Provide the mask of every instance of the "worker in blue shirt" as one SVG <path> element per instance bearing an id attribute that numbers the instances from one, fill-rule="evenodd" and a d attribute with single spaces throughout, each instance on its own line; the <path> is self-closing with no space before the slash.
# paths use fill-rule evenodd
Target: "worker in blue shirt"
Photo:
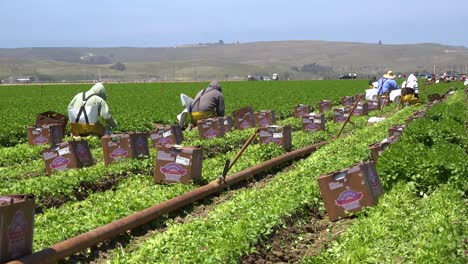
<path id="1" fill-rule="evenodd" d="M 399 87 L 395 80 L 394 80 L 396 76 L 395 75 L 392 71 L 388 71 L 387 73 L 383 75 L 383 77 L 378 80 L 377 93 L 379 95 L 383 95 L 389 93 L 393 90 L 399 89 Z"/>

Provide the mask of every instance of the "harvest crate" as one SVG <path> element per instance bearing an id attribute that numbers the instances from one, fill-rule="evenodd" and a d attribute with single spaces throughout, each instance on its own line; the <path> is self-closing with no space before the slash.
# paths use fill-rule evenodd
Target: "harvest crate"
<path id="1" fill-rule="evenodd" d="M 223 118 L 219 117 L 217 118 L 211 118 L 199 120 L 197 122 L 197 126 L 199 134 L 200 139 L 210 139 L 224 137 L 225 133 L 226 130 L 224 126 L 224 122 Z"/>
<path id="2" fill-rule="evenodd" d="M 294 117 L 298 117 L 300 118 L 304 116 L 305 115 L 309 114 L 311 111 L 311 109 L 310 105 L 300 104 L 299 104 L 294 107 Z"/>
<path id="3" fill-rule="evenodd" d="M 255 127 L 255 118 L 253 109 L 249 106 L 240 109 L 238 109 L 232 112 L 232 117 L 236 128 L 240 130 L 242 130 L 250 128 Z"/>
<path id="4" fill-rule="evenodd" d="M 68 121 L 68 117 L 59 113 L 57 113 L 52 111 L 49 111 L 38 114 L 36 117 L 36 126 L 40 126 L 52 124 L 57 124 L 61 126 L 62 130 L 62 135 L 66 135 L 66 126 Z"/>
<path id="5" fill-rule="evenodd" d="M 260 142 L 260 143 L 265 144 L 272 142 L 280 146 L 281 146 L 287 151 L 291 150 L 292 146 L 291 135 L 291 126 L 287 125 L 288 126 L 279 126 L 273 125 L 275 126 L 271 126 L 261 127 L 259 132 Z"/>
<path id="6" fill-rule="evenodd" d="M 149 133 L 152 143 L 155 148 L 159 145 L 170 144 L 181 144 L 184 139 L 181 127 L 178 125 L 165 125 L 155 124 L 155 130 L 149 132 Z"/>
<path id="7" fill-rule="evenodd" d="M 202 165 L 203 149 L 198 146 L 185 146 L 165 145 L 157 147 L 157 154 L 154 167 L 154 181 L 157 183 L 178 183 L 189 184 L 194 181 L 201 179 Z"/>
<path id="8" fill-rule="evenodd" d="M 260 111 L 255 113 L 255 121 L 257 125 L 257 126 L 262 127 L 271 126 L 276 124 L 276 116 L 274 110 L 262 110 Z"/>
<path id="9" fill-rule="evenodd" d="M 314 132 L 321 131 L 319 130 L 325 131 L 325 119 L 324 114 L 318 114 L 310 113 L 312 114 L 304 115 L 302 118 L 302 127 L 303 131 L 308 132 Z"/>
<path id="10" fill-rule="evenodd" d="M 72 141 L 62 142 L 58 144 L 53 147 L 46 149 L 42 151 L 42 156 L 45 163 L 46 171 L 46 175 L 51 175 L 53 171 L 60 171 L 67 170 L 71 168 L 78 168 L 87 167 L 93 165 L 94 163 L 90 149 L 87 140 L 80 140 L 78 141 Z"/>

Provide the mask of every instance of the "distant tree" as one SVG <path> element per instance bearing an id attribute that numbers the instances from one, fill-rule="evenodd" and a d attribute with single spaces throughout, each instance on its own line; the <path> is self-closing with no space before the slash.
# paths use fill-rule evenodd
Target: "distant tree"
<path id="1" fill-rule="evenodd" d="M 291 75 L 288 71 L 284 72 L 282 75 L 282 79 L 286 80 L 290 79 Z"/>
<path id="2" fill-rule="evenodd" d="M 382 45 L 382 41 L 380 39 L 378 42 L 378 45 Z"/>
<path id="3" fill-rule="evenodd" d="M 126 68 L 125 64 L 121 63 L 122 62 L 118 62 L 114 64 L 109 67 L 111 69 L 121 71 L 125 71 L 126 69 Z"/>
<path id="4" fill-rule="evenodd" d="M 223 40 L 219 40 L 218 44 L 223 45 L 224 43 L 224 41 Z"/>
<path id="5" fill-rule="evenodd" d="M 228 80 L 229 76 L 229 74 L 224 74 L 224 79 L 227 80 Z"/>

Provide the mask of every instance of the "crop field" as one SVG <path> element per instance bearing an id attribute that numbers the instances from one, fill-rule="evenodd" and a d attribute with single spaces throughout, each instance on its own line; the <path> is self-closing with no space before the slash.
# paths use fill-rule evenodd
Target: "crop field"
<path id="1" fill-rule="evenodd" d="M 226 103 L 226 114 L 250 104 L 255 111 L 273 109 L 277 113 L 277 125 L 291 125 L 293 151 L 321 142 L 327 142 L 311 154 L 278 165 L 225 189 L 218 195 L 214 195 L 157 218 L 141 226 L 69 256 L 61 261 L 67 263 L 265 263 L 291 262 L 312 263 L 466 263 L 468 246 L 467 202 L 468 148 L 468 96 L 460 82 L 420 86 L 422 104 L 401 108 L 392 104 L 378 111 L 371 111 L 368 116 L 353 116 L 338 139 L 331 140 L 340 131 L 342 123 L 333 123 L 331 110 L 324 113 L 327 120 L 325 132 L 308 133 L 301 131 L 301 120 L 293 117 L 293 106 L 300 103 L 309 104 L 316 110 L 318 100 L 330 99 L 337 108 L 343 96 L 363 93 L 367 86 L 367 80 L 339 81 L 221 82 Z M 12 194 L 34 194 L 36 205 L 33 248 L 36 252 L 196 189 L 221 176 L 226 159 L 232 159 L 255 129 L 233 130 L 224 137 L 208 140 L 199 139 L 197 131 L 184 131 L 184 146 L 201 146 L 203 150 L 202 182 L 190 184 L 154 184 L 153 174 L 156 149 L 150 147 L 150 156 L 144 159 L 126 160 L 105 166 L 100 139 L 95 137 L 88 138 L 95 164 L 90 167 L 56 172 L 46 177 L 44 161 L 40 158 L 42 147 L 27 145 L 26 127 L 34 124 L 36 113 L 54 111 L 65 114 L 68 103 L 76 93 L 88 90 L 92 85 L 44 85 L 0 86 L 0 121 L 0 196 Z M 329 222 L 316 179 L 321 175 L 343 169 L 370 158 L 369 145 L 388 137 L 388 127 L 402 123 L 416 111 L 426 107 L 427 95 L 436 93 L 445 94 L 450 90 L 450 95 L 432 105 L 423 116 L 408 124 L 399 141 L 389 146 L 378 159 L 377 170 L 385 191 L 378 205 L 336 222 Z M 182 111 L 179 95 L 183 93 L 192 97 L 208 83 L 172 83 L 116 84 L 105 84 L 110 108 L 119 125 L 115 132 L 150 131 L 154 123 L 173 124 L 177 122 L 176 115 Z M 256 139 L 245 151 L 228 175 L 243 171 L 287 152 L 275 144 L 259 144 Z M 368 124 L 369 116 L 385 116 L 385 120 L 372 125 Z"/>

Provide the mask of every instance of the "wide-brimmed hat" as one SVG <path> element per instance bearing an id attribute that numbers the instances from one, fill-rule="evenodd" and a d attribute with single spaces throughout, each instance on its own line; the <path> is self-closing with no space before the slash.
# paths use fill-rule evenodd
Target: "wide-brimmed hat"
<path id="1" fill-rule="evenodd" d="M 394 71 L 389 70 L 391 71 L 388 71 L 385 75 L 384 73 L 383 77 L 389 79 L 394 79 L 396 77 L 394 73 L 392 72 Z"/>

